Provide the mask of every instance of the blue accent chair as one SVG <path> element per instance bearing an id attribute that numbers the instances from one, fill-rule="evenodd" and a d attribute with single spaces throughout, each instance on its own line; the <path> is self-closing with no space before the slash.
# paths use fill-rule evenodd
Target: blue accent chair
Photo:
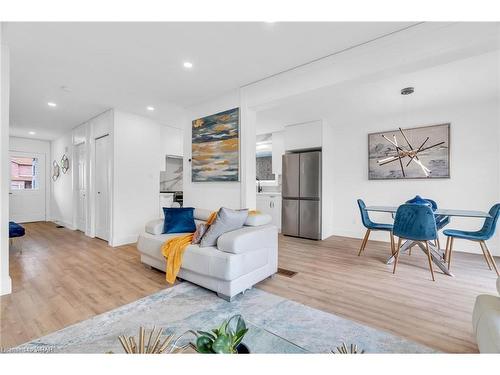
<path id="1" fill-rule="evenodd" d="M 393 234 L 398 237 L 398 242 L 395 253 L 395 257 L 393 273 L 395 273 L 398 261 L 401 244 L 403 239 L 424 243 L 428 259 L 430 269 L 433 281 L 435 281 L 432 265 L 432 261 L 428 241 L 433 241 L 437 239 L 437 228 L 434 213 L 430 205 L 424 204 L 407 203 L 400 206 L 396 213 L 393 230 Z"/>
<path id="2" fill-rule="evenodd" d="M 9 224 L 9 234 L 10 246 L 13 246 L 13 238 L 21 237 L 25 235 L 25 228 L 18 224 L 14 222 L 10 221 Z M 22 253 L 22 249 L 19 249 L 20 253 Z"/>
<path id="3" fill-rule="evenodd" d="M 370 220 L 368 213 L 366 210 L 366 206 L 362 199 L 358 199 L 357 201 L 360 212 L 363 225 L 367 228 L 366 232 L 359 251 L 358 255 L 359 257 L 364 250 L 368 241 L 369 236 L 372 231 L 385 231 L 389 232 L 390 237 L 391 249 L 391 253 L 394 254 L 394 239 L 392 234 L 393 224 L 376 223 Z"/>
<path id="4" fill-rule="evenodd" d="M 21 237 L 25 235 L 25 228 L 20 225 L 14 222 L 10 221 L 9 224 L 9 238 L 13 239 L 11 238 Z"/>
<path id="5" fill-rule="evenodd" d="M 454 238 L 469 240 L 479 242 L 487 264 L 490 270 L 493 267 L 499 277 L 500 274 L 494 259 L 487 246 L 485 241 L 489 240 L 494 235 L 500 214 L 500 203 L 496 203 L 489 211 L 490 217 L 485 219 L 483 226 L 479 231 L 467 231 L 448 229 L 443 231 L 444 235 L 448 236 L 446 248 L 446 258 L 448 262 L 448 269 L 450 268 L 451 262 L 451 255 L 453 247 Z"/>
<path id="6" fill-rule="evenodd" d="M 412 199 L 405 202 L 407 203 L 424 204 L 429 204 L 432 209 L 432 211 L 436 211 L 438 208 L 437 202 L 432 199 L 428 198 L 423 198 L 418 195 Z M 450 223 L 450 219 L 448 216 L 440 215 L 435 215 L 436 224 L 438 232 Z M 436 244 L 438 248 L 441 248 L 439 241 L 439 235 L 436 240 Z M 411 248 L 408 254 L 411 255 Z"/>

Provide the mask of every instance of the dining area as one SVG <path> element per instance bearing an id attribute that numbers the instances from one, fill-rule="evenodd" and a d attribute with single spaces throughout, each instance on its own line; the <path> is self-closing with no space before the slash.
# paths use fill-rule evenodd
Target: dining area
<path id="1" fill-rule="evenodd" d="M 390 249 L 386 261 L 387 265 L 392 265 L 392 273 L 396 274 L 398 263 L 403 255 L 411 256 L 413 251 L 420 250 L 425 256 L 432 281 L 436 281 L 436 266 L 445 276 L 453 277 L 452 268 L 453 253 L 456 240 L 473 241 L 480 248 L 488 269 L 500 276 L 498 266 L 486 242 L 494 236 L 500 212 L 500 203 L 496 203 L 487 211 L 440 208 L 435 200 L 428 198 L 423 198 L 418 195 L 398 206 L 366 205 L 362 199 L 357 200 L 362 223 L 366 230 L 365 234 L 358 252 L 358 257 L 369 251 L 367 247 L 370 234 L 375 231 L 388 233 L 390 241 Z M 479 230 L 466 230 L 453 228 L 451 224 L 453 218 L 466 218 L 474 221 L 479 220 L 481 226 Z M 392 223 L 382 223 L 373 221 L 370 217 L 370 213 L 388 213 L 392 219 Z M 441 233 L 446 239 L 444 247 L 439 238 Z"/>

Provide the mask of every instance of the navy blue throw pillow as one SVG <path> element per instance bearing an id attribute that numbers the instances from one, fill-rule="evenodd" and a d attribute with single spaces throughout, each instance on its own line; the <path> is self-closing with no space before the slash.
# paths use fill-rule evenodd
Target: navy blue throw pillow
<path id="1" fill-rule="evenodd" d="M 164 222 L 163 233 L 193 233 L 196 231 L 196 227 L 193 214 L 194 208 L 190 207 L 184 208 L 169 208 L 163 207 L 164 215 Z"/>

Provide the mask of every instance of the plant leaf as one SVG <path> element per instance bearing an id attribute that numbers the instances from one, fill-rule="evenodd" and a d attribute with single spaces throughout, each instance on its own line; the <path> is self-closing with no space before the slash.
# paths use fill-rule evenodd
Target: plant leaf
<path id="1" fill-rule="evenodd" d="M 216 337 L 213 333 L 204 331 L 199 330 L 201 331 L 197 331 L 198 335 L 207 336 L 213 340 L 217 339 L 216 338 Z"/>
<path id="2" fill-rule="evenodd" d="M 214 341 L 207 336 L 199 336 L 196 341 L 196 348 L 199 353 L 212 353 L 213 343 Z"/>
<path id="3" fill-rule="evenodd" d="M 246 329 L 246 325 L 244 319 L 240 316 L 239 316 L 236 327 L 236 331 L 237 333 Z"/>
<path id="4" fill-rule="evenodd" d="M 219 328 L 219 334 L 227 334 L 228 321 L 227 320 L 223 322 Z"/>
<path id="5" fill-rule="evenodd" d="M 233 348 L 236 349 L 236 348 L 241 342 L 245 335 L 248 331 L 248 329 L 246 329 L 239 331 L 235 336 L 233 342 Z"/>
<path id="6" fill-rule="evenodd" d="M 220 336 L 216 338 L 212 345 L 212 350 L 216 353 L 220 353 L 218 354 L 225 353 L 232 353 L 231 341 L 228 335 L 220 335 Z"/>

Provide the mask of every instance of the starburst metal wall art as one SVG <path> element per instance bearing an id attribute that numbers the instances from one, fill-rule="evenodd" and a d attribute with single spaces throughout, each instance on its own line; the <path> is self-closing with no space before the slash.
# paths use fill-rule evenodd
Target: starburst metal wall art
<path id="1" fill-rule="evenodd" d="M 426 178 L 449 178 L 449 134 L 450 124 L 437 125 L 407 129 L 399 128 L 393 131 L 369 134 L 369 179 L 403 179 Z"/>

